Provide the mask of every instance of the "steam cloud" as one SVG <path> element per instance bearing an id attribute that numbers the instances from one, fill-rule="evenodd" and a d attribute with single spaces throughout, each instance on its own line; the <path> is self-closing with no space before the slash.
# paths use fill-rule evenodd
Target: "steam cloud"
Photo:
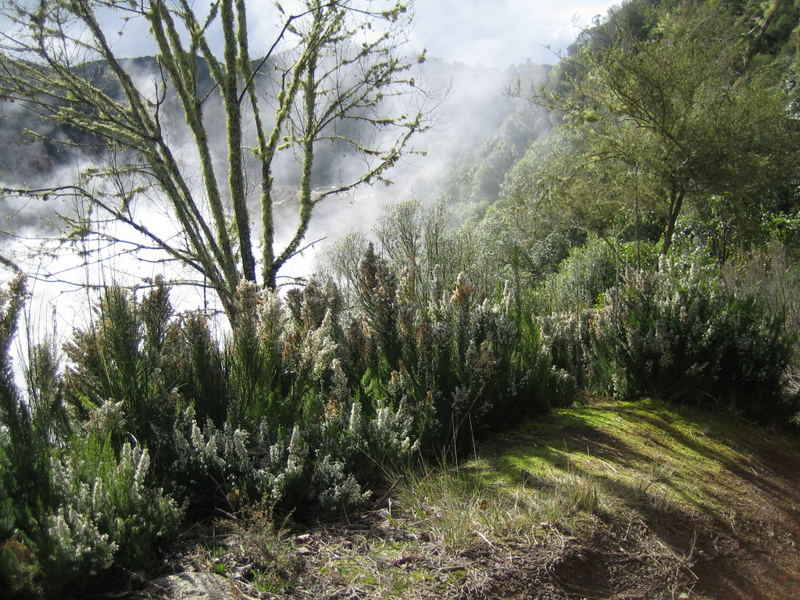
<path id="1" fill-rule="evenodd" d="M 518 72 L 513 69 L 479 68 L 430 58 L 414 75 L 423 87 L 447 93 L 433 129 L 415 139 L 413 147 L 426 152 L 425 156 L 407 156 L 387 174 L 395 185 L 363 187 L 340 198 L 329 198 L 317 206 L 305 241 L 326 240 L 292 259 L 282 274 L 294 276 L 309 276 L 316 252 L 351 231 L 368 229 L 384 211 L 387 205 L 413 196 L 426 203 L 435 200 L 441 193 L 441 183 L 468 154 L 494 135 L 513 109 L 513 102 L 502 91 L 513 84 Z M 92 271 L 95 258 L 73 253 L 63 258 L 64 245 L 55 241 L 45 247 L 34 244 L 35 262 L 26 257 L 24 240 L 50 237 L 57 233 L 58 214 L 73 215 L 86 207 L 58 201 L 6 197 L 0 205 L 0 222 L 11 237 L 3 241 L 3 252 L 12 253 L 43 280 L 61 281 L 46 295 L 42 284 L 35 285 L 46 302 L 64 312 L 68 303 L 63 302 L 65 280 L 81 283 L 88 278 L 96 285 L 154 276 L 165 270 L 162 263 L 135 264 L 131 257 Z M 33 119 L 19 105 L 3 102 L 0 129 L 1 151 L 8 156 L 0 175 L 4 185 L 44 187 L 69 182 L 81 169 L 103 159 L 96 146 L 47 145 L 45 138 L 67 141 L 70 134 Z M 276 236 L 279 247 L 286 243 L 298 220 L 294 197 L 298 176 L 297 167 L 289 155 L 274 164 L 281 202 L 276 212 Z M 199 173 L 199 162 L 176 100 L 168 98 L 164 108 L 171 143 L 186 173 Z M 320 144 L 315 175 L 317 186 L 333 185 L 338 177 L 345 178 L 363 165 Z M 219 99 L 213 97 L 206 107 L 205 117 L 210 139 L 215 141 L 214 156 L 221 166 L 226 159 L 224 121 Z M 155 92 L 155 63 L 152 57 L 125 61 L 140 90 Z M 154 213 L 151 222 L 162 223 L 165 237 L 178 232 L 169 230 L 169 213 L 156 196 L 138 208 Z M 102 248 L 98 241 L 93 249 L 100 258 L 117 254 L 121 249 Z M 266 101 L 272 92 L 267 81 L 261 81 L 259 92 Z M 188 306 L 202 301 L 196 294 L 184 298 Z M 27 128 L 38 132 L 39 139 L 22 136 Z M 68 327 L 75 322 L 72 315 L 59 318 Z M 253 131 L 245 143 L 254 146 Z M 38 309 L 45 316 L 50 308 Z M 82 296 L 73 304 L 82 305 Z M 253 202 L 258 192 L 253 189 Z"/>

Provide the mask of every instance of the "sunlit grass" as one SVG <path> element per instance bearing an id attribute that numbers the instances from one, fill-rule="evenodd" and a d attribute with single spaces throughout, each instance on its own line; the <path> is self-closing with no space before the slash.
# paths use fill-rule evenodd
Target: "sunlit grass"
<path id="1" fill-rule="evenodd" d="M 269 537 L 269 559 L 259 565 L 258 586 L 265 590 L 287 589 L 287 580 L 270 573 L 270 565 L 282 564 L 278 557 L 301 553 L 322 591 L 342 591 L 367 598 L 421 599 L 448 596 L 481 580 L 482 574 L 476 571 L 475 556 L 490 560 L 525 552 L 528 560 L 548 562 L 575 543 L 591 544 L 597 532 L 615 532 L 635 557 L 674 575 L 675 586 L 682 583 L 678 573 L 690 574 L 697 532 L 690 529 L 699 522 L 736 523 L 747 516 L 747 506 L 730 506 L 730 487 L 743 484 L 742 473 L 767 469 L 766 456 L 785 452 L 787 462 L 800 453 L 800 441 L 777 434 L 770 434 L 736 417 L 648 401 L 637 403 L 607 402 L 555 411 L 542 422 L 529 422 L 485 442 L 472 459 L 456 464 L 444 461 L 396 474 L 391 498 L 370 514 L 369 526 L 356 522 L 351 530 L 345 526 L 301 536 L 302 541 Z M 674 547 L 651 532 L 672 525 L 689 527 Z"/>
<path id="2" fill-rule="evenodd" d="M 568 528 L 595 514 L 619 514 L 640 515 L 678 511 L 689 514 L 706 514 L 724 518 L 730 509 L 724 499 L 735 472 L 753 468 L 759 449 L 781 447 L 796 451 L 799 443 L 791 438 L 766 440 L 764 432 L 733 416 L 673 406 L 649 400 L 636 403 L 608 403 L 558 410 L 543 421 L 527 423 L 512 431 L 496 436 L 483 445 L 479 457 L 455 467 L 441 467 L 407 475 L 399 494 L 401 505 L 418 519 L 425 519 L 449 548 L 462 548 L 482 539 L 533 536 L 554 524 Z"/>

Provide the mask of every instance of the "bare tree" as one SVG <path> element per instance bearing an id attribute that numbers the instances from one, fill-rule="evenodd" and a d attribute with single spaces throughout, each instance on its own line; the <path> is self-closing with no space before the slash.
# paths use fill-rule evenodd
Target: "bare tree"
<path id="1" fill-rule="evenodd" d="M 75 195 L 88 213 L 104 215 L 105 220 L 134 229 L 141 248 L 157 249 L 197 271 L 217 293 L 228 316 L 235 319 L 234 290 L 243 279 L 274 288 L 278 271 L 301 247 L 315 206 L 325 198 L 374 182 L 386 181 L 386 171 L 409 151 L 411 136 L 427 128 L 421 93 L 411 71 L 425 56 L 408 59 L 401 54 L 410 21 L 406 5 L 392 0 L 305 0 L 295 3 L 291 12 L 276 2 L 279 33 L 264 45 L 262 57 L 253 61 L 247 19 L 246 0 L 211 0 L 202 11 L 190 0 L 1 0 L 6 25 L 0 46 L 0 93 L 50 121 L 100 140 L 109 158 L 82 171 L 74 183 L 56 188 L 4 190 L 31 195 Z M 132 62 L 114 53 L 114 35 L 102 25 L 112 18 L 146 20 L 156 52 L 155 67 L 143 81 L 137 76 Z M 275 230 L 277 196 L 276 169 L 291 161 L 300 183 L 294 190 L 300 217 L 287 244 L 277 248 Z M 315 160 L 326 143 L 351 160 L 324 189 L 314 184 Z M 167 207 L 178 233 L 165 236 L 152 222 L 152 212 L 139 210 L 147 200 Z M 91 231 L 84 222 L 81 233 Z"/>

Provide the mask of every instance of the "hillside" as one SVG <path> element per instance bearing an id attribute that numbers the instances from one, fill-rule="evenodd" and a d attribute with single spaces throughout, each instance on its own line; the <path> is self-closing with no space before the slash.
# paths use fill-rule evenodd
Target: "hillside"
<path id="1" fill-rule="evenodd" d="M 246 1 L 125 3 L 10 0 L 0 11 L 11 25 L 0 59 L 0 156 L 10 155 L 0 174 L 0 487 L 0 597 L 25 599 L 142 598 L 539 598 L 800 599 L 798 466 L 800 456 L 800 9 L 782 1 L 627 0 L 582 32 L 557 65 L 486 68 L 447 62 L 405 50 L 414 37 L 405 3 L 388 0 L 386 11 L 362 10 L 360 3 L 302 0 L 303 13 L 287 16 L 266 61 L 252 61 Z M 106 12 L 150 24 L 136 53 L 159 49 L 153 58 L 124 59 L 119 29 L 106 27 Z"/>
<path id="2" fill-rule="evenodd" d="M 235 592 L 262 598 L 528 598 L 551 599 L 581 598 L 782 599 L 800 598 L 800 442 L 779 433 L 771 433 L 735 418 L 647 401 L 639 403 L 605 402 L 556 411 L 546 420 L 521 426 L 484 444 L 462 467 L 412 475 L 381 497 L 376 508 L 346 523 L 304 531 L 286 527 L 278 534 L 271 533 L 257 513 L 250 522 L 225 521 L 189 534 L 181 552 L 173 556 L 171 569 L 212 573 L 223 598 Z M 143 596 L 159 597 L 156 586 Z"/>

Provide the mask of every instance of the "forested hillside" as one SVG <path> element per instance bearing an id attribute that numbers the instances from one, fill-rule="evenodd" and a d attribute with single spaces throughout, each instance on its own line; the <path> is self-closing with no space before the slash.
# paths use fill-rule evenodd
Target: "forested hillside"
<path id="1" fill-rule="evenodd" d="M 228 578 L 231 587 L 258 597 L 398 597 L 416 575 L 421 593 L 450 597 L 621 597 L 641 585 L 647 598 L 729 598 L 735 589 L 750 589 L 752 598 L 776 598 L 797 581 L 772 570 L 762 596 L 752 580 L 761 565 L 754 553 L 735 554 L 754 540 L 759 518 L 779 536 L 764 551 L 797 566 L 798 432 L 800 425 L 800 124 L 798 120 L 800 8 L 795 2 L 640 0 L 625 1 L 581 34 L 556 66 L 519 65 L 500 74 L 397 53 L 406 7 L 397 3 L 383 11 L 309 0 L 282 30 L 296 45 L 263 59 L 248 56 L 244 5 L 220 0 L 202 25 L 189 3 L 144 2 L 131 13 L 147 20 L 160 45 L 157 57 L 118 62 L 105 41 L 92 0 L 45 3 L 34 11 L 6 1 L 3 13 L 37 40 L 22 51 L 10 40 L 0 56 L 4 122 L 4 195 L 32 203 L 68 195 L 85 211 L 69 214 L 61 245 L 87 239 L 130 246 L 125 255 L 160 250 L 161 277 L 128 285 L 110 282 L 90 297 L 92 316 L 65 341 L 30 339 L 15 365 L 13 347 L 25 313 L 31 277 L 4 252 L 0 257 L 6 276 L 0 307 L 0 594 L 23 598 L 85 597 L 94 592 L 158 593 L 146 581 L 190 564 Z M 339 224 L 360 220 L 363 227 L 324 249 L 315 273 L 282 288 L 275 279 L 288 259 L 301 251 L 320 202 L 399 176 L 430 181 L 430 190 L 393 202 L 375 224 L 340 207 Z M 381 533 L 373 573 L 319 532 L 320 524 L 351 520 Z M 473 97 L 429 93 L 420 77 L 428 64 L 428 82 L 485 77 L 496 83 L 496 95 Z M 214 311 L 172 304 L 176 286 L 192 284 L 217 299 Z M 477 118 L 451 143 L 437 137 L 432 115 Z M 727 507 L 723 497 L 743 484 L 775 511 Z M 417 136 L 443 151 L 429 171 L 423 157 L 404 170 Z M 715 567 L 728 578 L 745 555 L 747 586 L 710 585 Z M 205 37 L 217 18 L 223 23 L 224 54 L 216 58 Z M 80 156 L 77 180 L 51 184 L 50 174 Z M 297 211 L 296 230 L 282 234 L 278 214 Z M 191 269 L 197 279 L 170 281 L 172 263 Z M 76 46 L 95 58 L 74 65 L 64 58 Z M 378 567 L 388 562 L 410 574 L 386 579 Z M 23 150 L 15 140 L 25 127 L 39 132 Z M 126 238 L 108 225 L 125 225 L 146 240 Z M 299 563 L 317 566 L 324 582 L 302 573 Z M 608 577 L 597 581 L 586 552 Z M 334 590 L 332 569 L 350 582 Z M 530 547 L 553 559 L 536 563 Z M 768 431 L 766 445 L 748 443 Z M 464 506 L 469 522 L 452 518 Z"/>

